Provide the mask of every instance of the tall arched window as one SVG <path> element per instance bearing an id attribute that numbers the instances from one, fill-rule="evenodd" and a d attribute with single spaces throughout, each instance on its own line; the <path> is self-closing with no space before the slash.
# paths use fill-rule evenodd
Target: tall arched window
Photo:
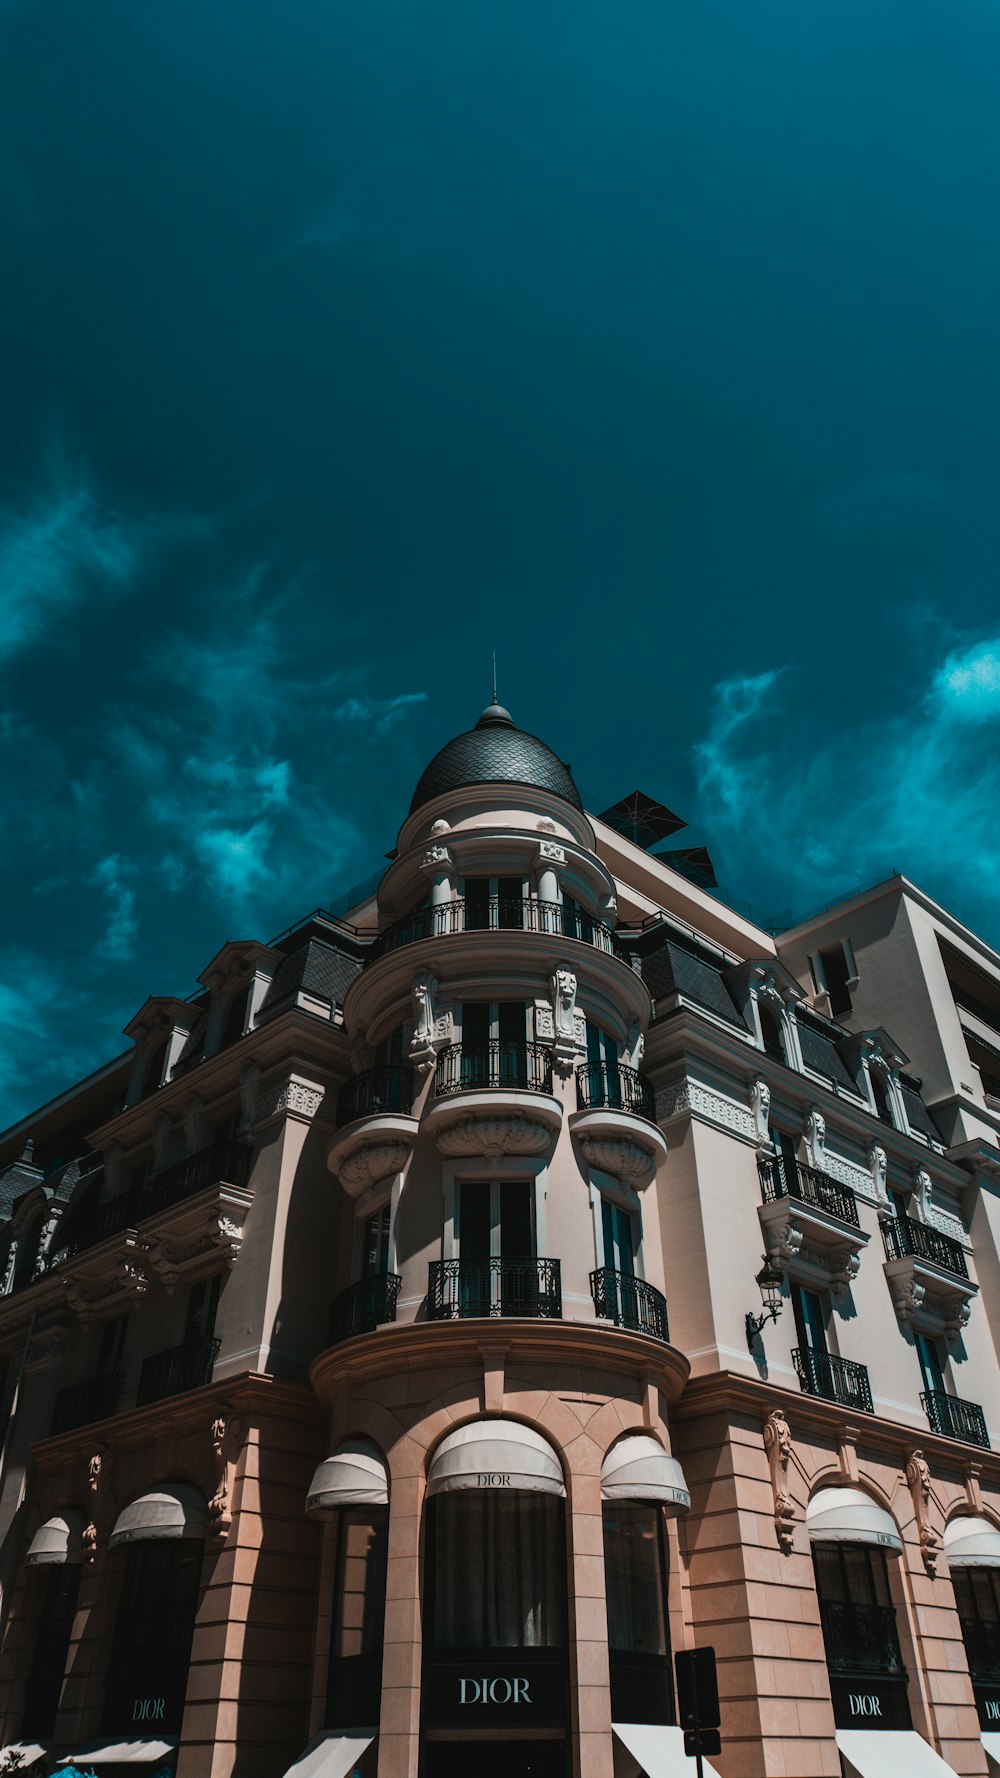
<path id="1" fill-rule="evenodd" d="M 763 1000 L 758 999 L 757 1005 L 761 1031 L 762 1045 L 765 1052 L 777 1061 L 787 1064 L 788 1060 L 785 1035 L 780 1017 L 774 1007 Z"/>
<path id="2" fill-rule="evenodd" d="M 122 1574 L 111 1657 L 108 1665 L 102 1729 L 105 1733 L 139 1736 L 176 1733 L 181 1728 L 203 1556 L 206 1521 L 205 1502 L 185 1483 L 167 1482 L 131 1503 L 119 1516 L 108 1543 Z"/>
<path id="3" fill-rule="evenodd" d="M 336 1542 L 331 1630 L 324 1727 L 332 1728 L 368 1726 L 374 1734 L 379 1724 L 389 1525 L 389 1476 L 383 1456 L 371 1440 L 362 1437 L 347 1439 L 315 1472 L 306 1502 L 309 1516 L 334 1519 Z"/>
<path id="4" fill-rule="evenodd" d="M 859 1488 L 834 1486 L 821 1490 L 809 1503 L 805 1520 L 811 1544 L 834 1716 L 838 1729 L 908 1729 L 911 1725 L 906 1678 L 886 1559 L 898 1557 L 903 1546 L 892 1518 Z"/>

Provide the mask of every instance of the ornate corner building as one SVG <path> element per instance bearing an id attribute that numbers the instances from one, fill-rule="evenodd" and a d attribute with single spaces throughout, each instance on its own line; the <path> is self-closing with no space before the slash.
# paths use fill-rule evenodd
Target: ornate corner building
<path id="1" fill-rule="evenodd" d="M 144 1770 L 192 1778 L 485 1778 L 680 1778 L 692 1768 L 676 1718 L 671 1655 L 699 1645 L 716 1649 L 722 1717 L 719 1778 L 970 1778 L 1000 1770 L 1000 1380 L 1000 957 L 900 876 L 776 935 L 723 903 L 703 854 L 651 852 L 650 835 L 682 824 L 639 795 L 600 818 L 587 815 L 567 766 L 494 704 L 424 771 L 382 881 L 340 917 L 318 911 L 272 942 L 228 942 L 189 999 L 151 997 L 128 1026 L 129 1050 L 0 1137 L 0 1352 L 2 1363 L 0 1744 L 23 1772 Z"/>

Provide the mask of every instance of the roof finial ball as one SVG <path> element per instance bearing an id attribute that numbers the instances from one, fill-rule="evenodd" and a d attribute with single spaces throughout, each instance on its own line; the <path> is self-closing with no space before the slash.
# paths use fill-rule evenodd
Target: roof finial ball
<path id="1" fill-rule="evenodd" d="M 496 665 L 496 655 L 494 650 L 493 655 L 493 672 L 492 703 L 485 708 L 476 725 L 477 729 L 493 726 L 499 726 L 504 725 L 513 727 L 513 720 L 508 710 L 499 704 L 497 694 Z"/>

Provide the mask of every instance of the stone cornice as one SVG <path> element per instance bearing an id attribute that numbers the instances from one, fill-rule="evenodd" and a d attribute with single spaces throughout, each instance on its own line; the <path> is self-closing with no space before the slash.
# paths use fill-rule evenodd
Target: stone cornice
<path id="1" fill-rule="evenodd" d="M 857 1445 L 898 1453 L 904 1471 L 908 1454 L 917 1443 L 931 1461 L 960 1472 L 973 1462 L 994 1485 L 1000 1486 L 1000 1452 L 989 1450 L 873 1415 L 868 1415 L 846 1407 L 726 1370 L 690 1379 L 680 1400 L 672 1405 L 671 1416 L 678 1420 L 691 1420 L 718 1413 L 739 1413 L 763 1420 L 775 1408 L 780 1407 L 800 1438 L 807 1429 L 837 1445 L 847 1428 Z"/>
<path id="2" fill-rule="evenodd" d="M 420 1322 L 385 1326 L 373 1334 L 364 1334 L 325 1351 L 310 1366 L 310 1379 L 319 1397 L 328 1402 L 344 1385 L 407 1372 L 482 1364 L 484 1358 L 499 1354 L 510 1354 L 510 1365 L 534 1361 L 549 1367 L 562 1363 L 625 1372 L 638 1380 L 653 1379 L 669 1400 L 676 1401 L 689 1376 L 689 1361 L 679 1349 L 646 1335 L 596 1323 L 510 1319 L 494 1321 Z"/>

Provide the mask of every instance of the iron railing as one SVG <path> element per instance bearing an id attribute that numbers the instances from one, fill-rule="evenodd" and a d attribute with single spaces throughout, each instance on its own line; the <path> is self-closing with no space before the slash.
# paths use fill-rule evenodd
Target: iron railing
<path id="1" fill-rule="evenodd" d="M 923 1391 L 920 1399 L 932 1430 L 947 1437 L 989 1449 L 990 1443 L 982 1407 L 942 1391 Z"/>
<path id="2" fill-rule="evenodd" d="M 559 1320 L 562 1314 L 560 1261 L 536 1257 L 512 1259 L 491 1257 L 486 1259 L 436 1261 L 429 1264 L 428 1318 L 434 1320 L 449 1319 L 515 1317 Z"/>
<path id="3" fill-rule="evenodd" d="M 164 1350 L 149 1357 L 143 1362 L 136 1404 L 142 1406 L 208 1384 L 211 1380 L 221 1341 L 209 1336 Z"/>
<path id="4" fill-rule="evenodd" d="M 855 1228 L 860 1227 L 857 1203 L 853 1190 L 837 1182 L 825 1173 L 787 1160 L 783 1157 L 758 1158 L 758 1168 L 764 1202 L 789 1197 L 810 1204 Z"/>
<path id="5" fill-rule="evenodd" d="M 958 1243 L 937 1229 L 906 1216 L 898 1216 L 881 1222 L 883 1240 L 887 1258 L 891 1260 L 909 1256 L 922 1258 L 964 1279 L 969 1277 L 967 1262 L 963 1249 Z"/>
<path id="6" fill-rule="evenodd" d="M 473 931 L 518 930 L 576 939 L 616 956 L 625 956 L 621 946 L 611 928 L 578 908 L 538 899 L 492 895 L 481 898 L 457 898 L 436 906 L 424 906 L 386 928 L 377 936 L 365 957 L 365 966 L 414 942 Z"/>
<path id="7" fill-rule="evenodd" d="M 900 1675 L 904 1672 L 894 1607 L 820 1600 L 820 1609 L 828 1669 L 840 1673 Z"/>
<path id="8" fill-rule="evenodd" d="M 435 1092 L 437 1097 L 468 1091 L 509 1088 L 550 1094 L 552 1090 L 552 1054 L 547 1047 L 534 1042 L 491 1040 L 479 1043 L 450 1045 L 439 1053 L 435 1081 Z"/>
<path id="9" fill-rule="evenodd" d="M 408 1067 L 397 1065 L 381 1065 L 368 1070 L 347 1081 L 339 1091 L 336 1104 L 336 1127 L 340 1128 L 358 1119 L 383 1113 L 410 1115 L 413 1101 L 412 1073 Z"/>
<path id="10" fill-rule="evenodd" d="M 960 1615 L 960 1623 L 971 1679 L 981 1683 L 1000 1684 L 1000 1623 Z"/>
<path id="11" fill-rule="evenodd" d="M 984 1093 L 987 1097 L 1000 1098 L 1000 1075 L 994 1075 L 980 1069 L 980 1075 Z"/>
<path id="12" fill-rule="evenodd" d="M 380 1325 L 394 1322 L 401 1281 L 400 1275 L 386 1272 L 370 1275 L 339 1294 L 332 1302 L 330 1311 L 328 1339 L 330 1345 L 366 1332 L 372 1332 Z"/>
<path id="13" fill-rule="evenodd" d="M 581 1110 L 610 1108 L 624 1110 L 655 1122 L 655 1092 L 649 1079 L 635 1069 L 620 1063 L 591 1061 L 579 1066 L 576 1071 L 577 1096 L 578 1106 Z"/>
<path id="14" fill-rule="evenodd" d="M 55 1397 L 50 1432 L 51 1437 L 111 1416 L 115 1413 L 123 1381 L 123 1373 L 115 1371 L 102 1374 L 83 1382 L 60 1390 Z"/>
<path id="15" fill-rule="evenodd" d="M 161 1170 L 149 1178 L 99 1205 L 83 1206 L 68 1225 L 68 1249 L 73 1255 L 90 1248 L 172 1205 L 183 1201 L 209 1185 L 222 1182 L 244 1186 L 249 1174 L 251 1147 L 243 1141 L 213 1144 Z"/>
<path id="16" fill-rule="evenodd" d="M 830 1400 L 844 1406 L 856 1408 L 870 1414 L 874 1412 L 867 1366 L 832 1355 L 805 1348 L 792 1350 L 792 1359 L 804 1393 Z"/>
<path id="17" fill-rule="evenodd" d="M 962 987 L 957 987 L 952 983 L 952 992 L 954 1003 L 972 1013 L 995 1031 L 1000 1031 L 1000 1007 L 986 1003 L 972 992 Z"/>
<path id="18" fill-rule="evenodd" d="M 597 1317 L 628 1329 L 650 1335 L 665 1342 L 669 1341 L 667 1303 L 661 1292 L 641 1279 L 604 1266 L 590 1273 L 591 1292 Z"/>

